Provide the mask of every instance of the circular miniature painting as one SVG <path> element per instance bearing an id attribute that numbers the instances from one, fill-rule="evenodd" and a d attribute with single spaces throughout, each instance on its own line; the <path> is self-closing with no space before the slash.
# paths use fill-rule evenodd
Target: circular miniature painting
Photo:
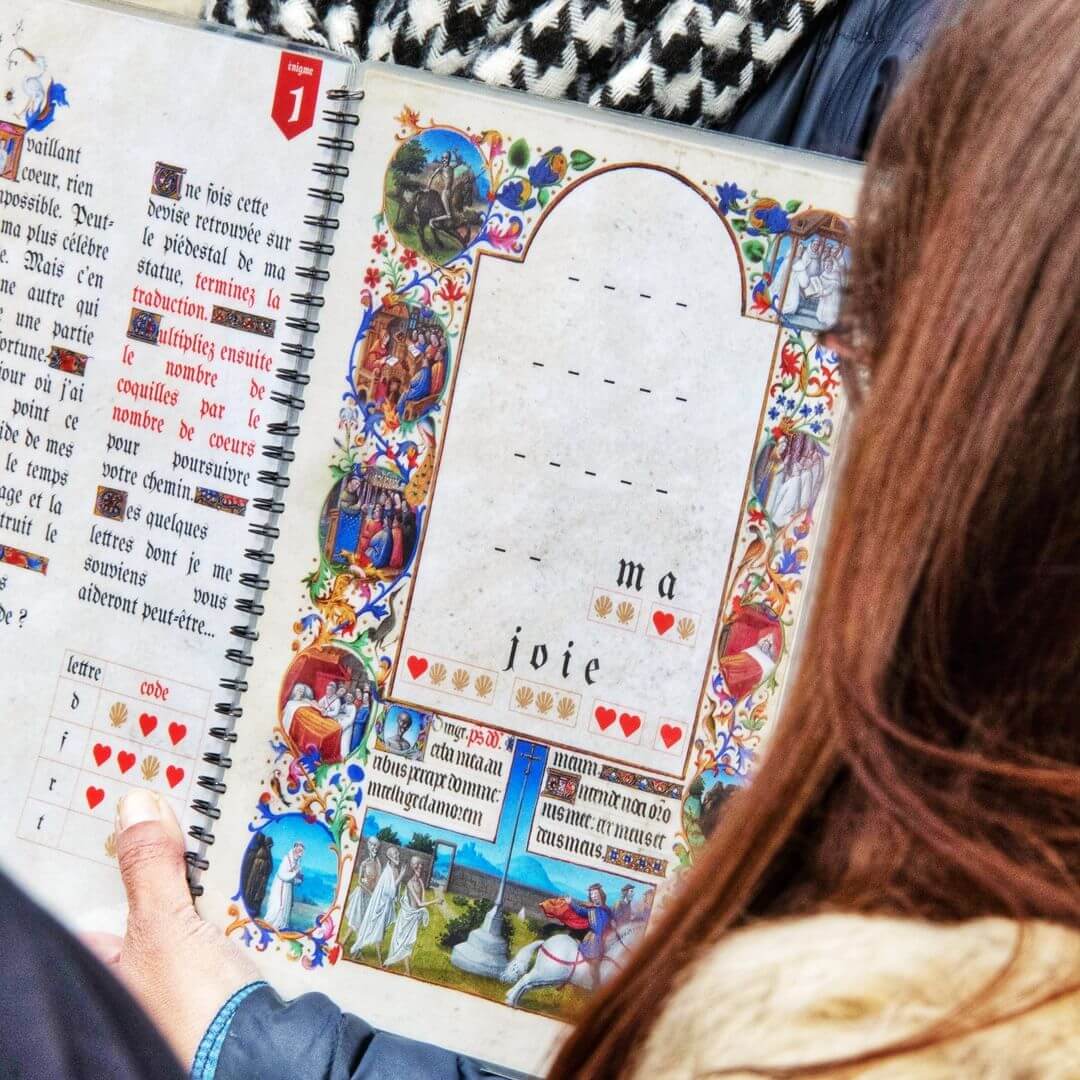
<path id="1" fill-rule="evenodd" d="M 387 224 L 399 242 L 437 264 L 446 264 L 473 242 L 483 227 L 489 205 L 491 184 L 487 166 L 478 147 L 462 133 L 437 127 L 406 140 L 394 154 L 386 174 L 384 193 L 384 211 Z"/>
<path id="2" fill-rule="evenodd" d="M 286 673 L 279 695 L 279 722 L 298 754 L 312 766 L 341 761 L 359 748 L 376 704 L 375 688 L 358 657 L 350 651 L 330 645 L 309 647 L 295 656 Z"/>
<path id="3" fill-rule="evenodd" d="M 330 910 L 337 887 L 338 861 L 332 835 L 324 823 L 307 821 L 301 814 L 289 814 L 272 821 L 254 834 L 242 858 L 240 893 L 249 915 L 260 919 L 276 930 L 304 932 L 314 928 L 320 916 Z"/>

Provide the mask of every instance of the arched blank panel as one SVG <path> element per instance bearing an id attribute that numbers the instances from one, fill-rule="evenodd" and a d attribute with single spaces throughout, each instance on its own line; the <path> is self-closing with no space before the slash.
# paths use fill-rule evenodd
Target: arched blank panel
<path id="1" fill-rule="evenodd" d="M 768 376 L 776 328 L 741 316 L 743 288 L 733 242 L 715 210 L 689 186 L 661 170 L 630 167 L 606 171 L 580 184 L 548 211 L 523 261 L 484 257 L 478 266 L 428 522 L 392 689 L 396 699 L 517 731 L 672 775 L 682 774 L 703 683 Z"/>

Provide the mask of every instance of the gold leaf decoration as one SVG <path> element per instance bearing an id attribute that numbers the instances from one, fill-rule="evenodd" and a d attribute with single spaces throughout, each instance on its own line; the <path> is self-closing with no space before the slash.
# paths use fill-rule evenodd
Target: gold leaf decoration
<path id="1" fill-rule="evenodd" d="M 573 699 L 567 696 L 563 696 L 558 702 L 557 711 L 559 717 L 564 721 L 568 720 L 574 716 L 576 711 L 576 705 Z"/>
<path id="2" fill-rule="evenodd" d="M 616 610 L 616 615 L 620 624 L 625 624 L 629 622 L 633 619 L 636 610 L 634 605 L 626 601 L 622 601 L 618 606 Z"/>
<path id="3" fill-rule="evenodd" d="M 122 702 L 116 702 L 111 707 L 108 714 L 112 727 L 120 727 L 125 723 L 128 717 L 128 709 Z"/>
<path id="4" fill-rule="evenodd" d="M 147 781 L 151 781 L 160 773 L 160 762 L 154 755 L 148 755 L 143 761 L 141 767 L 141 771 L 143 778 Z"/>
<path id="5" fill-rule="evenodd" d="M 117 851 L 117 842 L 115 832 L 108 834 L 104 842 L 104 849 L 108 857 L 115 858 Z"/>
<path id="6" fill-rule="evenodd" d="M 454 672 L 451 680 L 453 686 L 457 691 L 461 692 L 469 685 L 471 678 L 469 674 L 466 670 L 459 668 Z"/>
<path id="7" fill-rule="evenodd" d="M 545 714 L 554 706 L 554 699 L 552 694 L 546 691 L 542 691 L 536 698 L 536 706 L 539 712 Z"/>
<path id="8" fill-rule="evenodd" d="M 597 616 L 602 619 L 606 619 L 613 609 L 613 604 L 611 598 L 607 596 L 599 596 L 594 603 L 594 610 Z"/>
<path id="9" fill-rule="evenodd" d="M 489 697 L 494 688 L 494 682 L 488 675 L 481 675 L 474 681 L 474 690 L 479 697 L 484 698 Z"/>
<path id="10" fill-rule="evenodd" d="M 686 617 L 682 617 L 678 622 L 676 626 L 677 631 L 681 639 L 686 640 L 690 638 L 694 633 L 696 628 L 694 621 Z"/>
<path id="11" fill-rule="evenodd" d="M 447 674 L 446 666 L 441 663 L 435 663 L 429 670 L 429 677 L 432 683 L 437 685 L 442 683 L 445 679 Z"/>
<path id="12" fill-rule="evenodd" d="M 519 708 L 526 709 L 532 704 L 534 697 L 533 691 L 528 686 L 520 686 L 515 695 L 515 700 Z"/>

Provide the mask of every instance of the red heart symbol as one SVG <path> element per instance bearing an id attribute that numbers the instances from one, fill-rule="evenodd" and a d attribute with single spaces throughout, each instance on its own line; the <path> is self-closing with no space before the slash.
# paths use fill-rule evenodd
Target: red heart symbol
<path id="1" fill-rule="evenodd" d="M 105 790 L 92 786 L 86 789 L 85 798 L 91 810 L 98 806 L 102 802 L 105 797 Z"/>
<path id="2" fill-rule="evenodd" d="M 675 615 L 666 612 L 655 611 L 652 616 L 652 620 L 657 633 L 662 636 L 671 629 L 675 621 Z"/>
<path id="3" fill-rule="evenodd" d="M 641 717 L 637 715 L 623 712 L 619 718 L 620 726 L 625 736 L 628 738 L 642 725 Z"/>
<path id="4" fill-rule="evenodd" d="M 126 751 L 118 752 L 117 761 L 121 773 L 125 773 L 136 763 L 136 754 Z"/>
<path id="5" fill-rule="evenodd" d="M 683 732 L 681 726 L 666 724 L 661 725 L 659 733 L 662 741 L 667 749 L 669 749 L 681 740 Z"/>
<path id="6" fill-rule="evenodd" d="M 615 709 L 598 706 L 595 710 L 595 718 L 601 731 L 606 730 L 616 720 L 616 713 Z"/>
<path id="7" fill-rule="evenodd" d="M 144 736 L 148 736 L 156 727 L 158 723 L 158 718 L 154 714 L 141 713 L 139 719 L 139 724 Z"/>
<path id="8" fill-rule="evenodd" d="M 93 748 L 93 756 L 96 762 L 99 767 L 108 760 L 112 752 L 109 746 L 98 743 Z"/>
<path id="9" fill-rule="evenodd" d="M 327 959 L 331 965 L 335 965 L 340 957 L 341 953 L 341 947 L 339 944 L 332 947 L 327 954 Z"/>
<path id="10" fill-rule="evenodd" d="M 177 744 L 187 735 L 187 729 L 186 725 L 176 722 L 169 723 L 168 732 L 173 745 Z"/>
<path id="11" fill-rule="evenodd" d="M 422 657 L 414 656 L 410 656 L 407 661 L 407 666 L 412 677 L 415 680 L 420 678 L 428 668 L 428 661 Z"/>
<path id="12" fill-rule="evenodd" d="M 173 765 L 169 765 L 166 770 L 166 777 L 169 784 L 170 788 L 174 788 L 183 779 L 185 774 L 183 768 Z"/>

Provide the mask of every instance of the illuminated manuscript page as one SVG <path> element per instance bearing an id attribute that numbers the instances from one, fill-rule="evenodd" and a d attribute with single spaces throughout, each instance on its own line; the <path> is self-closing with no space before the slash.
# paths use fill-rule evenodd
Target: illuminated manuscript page
<path id="1" fill-rule="evenodd" d="M 217 744 L 206 738 L 225 661 L 247 534 L 273 380 L 306 200 L 307 173 L 316 158 L 316 125 L 288 141 L 270 118 L 281 50 L 133 14 L 53 0 L 5 0 L 0 16 L 0 586 L 7 789 L 0 807 L 0 851 L 5 869 L 66 920 L 107 930 L 123 916 L 113 834 L 116 801 L 135 787 L 148 787 L 168 800 L 186 826 L 201 820 L 188 811 L 198 774 L 212 771 L 198 759 Z M 326 60 L 323 88 L 343 79 L 343 65 Z"/>
<path id="2" fill-rule="evenodd" d="M 314 369 L 241 732 L 242 761 L 232 778 L 201 910 L 223 923 L 289 993 L 319 987 L 377 1024 L 523 1070 L 540 1070 L 562 1025 L 642 938 L 726 794 L 745 781 L 787 677 L 820 530 L 840 409 L 835 357 L 818 348 L 815 334 L 836 315 L 858 172 L 840 163 L 371 67 Z"/>

